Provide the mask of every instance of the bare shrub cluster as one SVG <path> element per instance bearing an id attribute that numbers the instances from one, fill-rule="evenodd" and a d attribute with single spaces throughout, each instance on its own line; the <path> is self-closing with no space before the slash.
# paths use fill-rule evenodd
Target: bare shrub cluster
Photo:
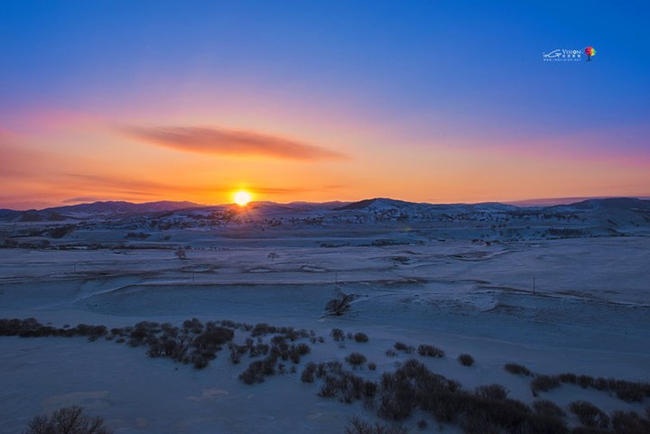
<path id="1" fill-rule="evenodd" d="M 70 327 L 58 328 L 42 324 L 34 318 L 28 318 L 23 320 L 19 319 L 0 319 L 0 336 L 17 336 L 25 338 L 42 337 L 77 337 L 81 336 L 86 337 L 93 341 L 108 334 L 107 328 L 103 325 L 95 326 L 84 324 L 80 324 L 75 327 L 69 328 Z"/>
<path id="2" fill-rule="evenodd" d="M 345 294 L 341 293 L 337 298 L 332 299 L 328 301 L 325 307 L 326 312 L 330 315 L 335 316 L 341 316 L 347 312 L 350 309 L 354 296 L 349 294 Z"/>
<path id="3" fill-rule="evenodd" d="M 623 380 L 585 375 L 581 375 L 570 373 L 563 373 L 556 375 L 534 374 L 526 367 L 518 364 L 511 363 L 503 366 L 508 372 L 519 375 L 534 376 L 534 378 L 531 382 L 531 390 L 536 397 L 539 392 L 547 392 L 558 387 L 562 384 L 571 384 L 579 386 L 586 389 L 591 388 L 602 391 L 615 393 L 616 397 L 626 402 L 641 402 L 646 398 L 650 397 L 650 383 L 644 382 L 634 382 Z"/>
<path id="4" fill-rule="evenodd" d="M 586 401 L 574 401 L 569 406 L 569 410 L 577 416 L 579 420 L 584 426 L 598 428 L 608 428 L 610 421 L 609 417 L 601 410 L 594 405 Z"/>
<path id="5" fill-rule="evenodd" d="M 430 345 L 419 345 L 417 350 L 419 355 L 422 356 L 442 358 L 445 354 L 443 350 L 434 346 Z"/>
<path id="6" fill-rule="evenodd" d="M 108 340 L 113 340 L 117 343 L 128 343 L 131 347 L 148 346 L 147 354 L 151 357 L 166 357 L 178 362 L 193 364 L 198 369 L 204 368 L 210 361 L 216 357 L 216 352 L 220 350 L 222 345 L 234 338 L 234 331 L 229 328 L 219 326 L 214 322 L 208 322 L 204 324 L 196 318 L 184 321 L 180 328 L 169 323 L 160 324 L 156 322 L 143 321 L 131 326 L 119 328 L 112 328 L 109 332 L 105 326 L 96 326 L 80 324 L 75 327 L 68 327 L 58 328 L 42 325 L 34 317 L 23 320 L 17 319 L 0 319 L 0 335 L 9 336 L 32 337 L 67 337 L 84 336 L 93 342 L 103 336 Z"/>
<path id="7" fill-rule="evenodd" d="M 522 365 L 513 363 L 509 363 L 504 365 L 504 369 L 508 372 L 515 375 L 520 375 L 529 376 L 533 375 L 531 371 L 526 367 Z"/>
<path id="8" fill-rule="evenodd" d="M 360 366 L 364 364 L 367 360 L 367 359 L 364 355 L 360 353 L 355 352 L 348 355 L 345 359 L 347 363 L 348 363 L 355 368 Z"/>
<path id="9" fill-rule="evenodd" d="M 247 384 L 263 383 L 266 376 L 272 376 L 278 373 L 286 373 L 286 368 L 282 362 L 290 361 L 295 364 L 299 364 L 302 356 L 310 353 L 311 349 L 307 344 L 303 343 L 289 345 L 284 339 L 273 339 L 267 356 L 262 360 L 258 360 L 251 363 L 244 372 L 239 375 L 239 379 Z M 291 367 L 291 372 L 295 372 L 295 367 Z"/>
<path id="10" fill-rule="evenodd" d="M 556 388 L 560 387 L 561 383 L 559 379 L 555 376 L 541 375 L 536 375 L 534 379 L 531 382 L 531 389 L 534 396 L 538 396 L 539 391 L 547 392 Z"/>
<path id="11" fill-rule="evenodd" d="M 624 411 L 615 411 L 611 418 L 611 423 L 613 430 L 616 434 L 645 434 L 650 433 L 650 406 L 646 411 L 647 414 L 645 418 L 633 411 L 626 412 Z"/>
<path id="12" fill-rule="evenodd" d="M 57 410 L 47 416 L 37 416 L 31 420 L 24 434 L 112 434 L 112 431 L 105 427 L 105 420 L 100 417 L 89 417 L 83 413 L 83 408 L 75 406 Z"/>
<path id="13" fill-rule="evenodd" d="M 610 378 L 598 377 L 594 377 L 586 375 L 578 375 L 570 373 L 563 373 L 562 374 L 551 376 L 561 383 L 578 385 L 583 388 L 592 388 L 600 391 L 613 392 L 620 399 L 626 402 L 641 402 L 646 398 L 650 397 L 650 383 L 642 382 L 634 382 Z"/>
<path id="14" fill-rule="evenodd" d="M 405 344 L 401 342 L 398 342 L 394 344 L 394 349 L 398 351 L 403 352 L 407 354 L 411 354 L 415 352 L 415 348 L 411 346 Z"/>
<path id="15" fill-rule="evenodd" d="M 364 400 L 370 403 L 377 393 L 377 383 L 362 378 L 349 371 L 344 371 L 340 363 L 332 362 L 328 362 L 330 363 L 317 365 L 317 376 L 323 379 L 323 383 L 318 393 L 319 396 L 329 398 L 338 397 L 339 401 L 344 403 L 349 404 L 357 400 Z"/>
<path id="16" fill-rule="evenodd" d="M 354 335 L 354 340 L 359 343 L 367 343 L 369 340 L 368 336 L 364 333 L 359 332 L 355 334 Z"/>
<path id="17" fill-rule="evenodd" d="M 460 354 L 458 358 L 459 363 L 464 366 L 472 366 L 474 363 L 474 359 L 471 355 L 467 354 Z"/>
<path id="18" fill-rule="evenodd" d="M 335 342 L 341 342 L 345 340 L 345 334 L 343 330 L 337 328 L 333 328 L 331 331 L 331 335 Z"/>
<path id="19" fill-rule="evenodd" d="M 337 397 L 343 402 L 352 402 L 358 399 L 363 400 L 366 408 L 374 409 L 381 418 L 397 421 L 407 419 L 417 410 L 423 411 L 429 414 L 440 423 L 458 424 L 464 433 L 469 434 L 501 433 L 522 434 L 567 434 L 568 430 L 561 411 L 548 410 L 549 405 L 539 404 L 535 411 L 521 402 L 508 398 L 506 389 L 499 385 L 482 386 L 471 392 L 462 389 L 459 383 L 432 372 L 418 360 L 410 359 L 393 372 L 385 372 L 378 383 L 365 380 L 350 372 L 344 371 L 339 363 L 329 362 L 333 365 L 316 365 L 316 377 L 324 379 L 318 394 L 323 397 Z M 364 425 L 363 429 L 370 429 Z"/>

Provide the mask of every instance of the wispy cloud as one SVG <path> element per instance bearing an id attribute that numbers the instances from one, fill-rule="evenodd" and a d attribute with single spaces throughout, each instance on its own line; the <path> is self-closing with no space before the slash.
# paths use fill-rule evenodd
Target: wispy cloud
<path id="1" fill-rule="evenodd" d="M 127 127 L 122 129 L 130 137 L 160 146 L 166 147 L 182 151 L 233 156 L 264 156 L 284 159 L 305 160 L 343 159 L 347 158 L 344 154 L 283 137 L 266 134 L 253 131 L 200 127 Z"/>
<path id="2" fill-rule="evenodd" d="M 68 173 L 63 176 L 74 180 L 79 190 L 98 191 L 96 190 L 140 196 L 165 196 L 169 194 L 177 194 L 206 195 L 216 193 L 230 193 L 235 189 L 231 186 L 207 185 L 183 185 L 164 183 L 148 180 L 110 176 L 94 175 L 75 173 Z M 251 185 L 245 188 L 256 194 L 273 195 L 278 195 L 313 192 L 323 190 L 319 188 L 300 188 L 266 187 Z"/>

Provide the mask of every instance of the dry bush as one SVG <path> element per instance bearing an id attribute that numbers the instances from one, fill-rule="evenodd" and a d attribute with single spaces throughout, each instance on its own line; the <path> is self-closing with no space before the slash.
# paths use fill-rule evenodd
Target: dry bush
<path id="1" fill-rule="evenodd" d="M 474 359 L 471 355 L 467 354 L 460 354 L 458 358 L 459 363 L 464 366 L 472 366 L 474 363 Z"/>
<path id="2" fill-rule="evenodd" d="M 502 400 L 506 398 L 509 392 L 504 386 L 496 384 L 488 385 L 480 386 L 476 387 L 475 394 L 480 397 L 489 400 Z"/>
<path id="3" fill-rule="evenodd" d="M 368 336 L 364 333 L 359 332 L 354 335 L 354 340 L 359 343 L 367 343 L 369 340 Z"/>
<path id="4" fill-rule="evenodd" d="M 48 416 L 36 416 L 29 424 L 25 434 L 112 434 L 112 432 L 104 426 L 105 422 L 103 418 L 99 417 L 92 418 L 83 414 L 83 408 L 74 406 L 57 410 Z"/>
<path id="5" fill-rule="evenodd" d="M 394 344 L 394 346 L 395 350 L 403 352 L 407 354 L 411 354 L 415 351 L 415 347 L 409 346 L 401 342 L 398 342 Z"/>
<path id="6" fill-rule="evenodd" d="M 318 396 L 323 397 L 333 397 L 337 395 L 339 390 L 339 383 L 337 378 L 329 375 L 324 378 L 324 383 L 319 390 Z"/>
<path id="7" fill-rule="evenodd" d="M 612 416 L 611 420 L 612 428 L 616 434 L 645 434 L 650 433 L 650 418 L 644 418 L 634 411 L 627 412 L 623 411 L 615 411 Z M 648 410 L 650 414 L 650 407 Z"/>
<path id="8" fill-rule="evenodd" d="M 444 351 L 434 346 L 430 345 L 419 345 L 417 350 L 419 355 L 422 356 L 442 358 L 445 354 Z"/>
<path id="9" fill-rule="evenodd" d="M 509 363 L 504 365 L 504 369 L 508 372 L 512 374 L 518 375 L 531 376 L 532 372 L 526 367 L 522 365 L 513 363 Z"/>
<path id="10" fill-rule="evenodd" d="M 340 296 L 334 299 L 329 300 L 326 305 L 325 309 L 330 315 L 337 316 L 341 316 L 347 312 L 351 308 L 351 303 L 354 297 L 351 295 L 345 294 L 341 294 Z"/>
<path id="11" fill-rule="evenodd" d="M 331 335 L 336 342 L 344 341 L 345 339 L 345 334 L 342 329 L 334 328 L 331 331 Z"/>
<path id="12" fill-rule="evenodd" d="M 597 407 L 586 401 L 574 401 L 569 406 L 570 411 L 576 415 L 582 424 L 588 427 L 601 428 L 607 428 L 609 425 L 609 417 Z"/>
<path id="13" fill-rule="evenodd" d="M 560 418 L 560 419 L 566 417 L 566 414 L 562 408 L 553 402 L 548 400 L 538 400 L 533 403 L 533 408 L 536 413 L 541 416 Z"/>
<path id="14" fill-rule="evenodd" d="M 356 353 L 352 353 L 345 358 L 346 362 L 347 362 L 355 368 L 362 365 L 367 361 L 366 357 L 362 354 L 358 353 L 354 352 Z"/>
<path id="15" fill-rule="evenodd" d="M 542 375 L 538 375 L 531 381 L 531 389 L 534 396 L 538 395 L 539 391 L 547 392 L 553 389 L 560 387 L 561 383 L 557 376 Z"/>

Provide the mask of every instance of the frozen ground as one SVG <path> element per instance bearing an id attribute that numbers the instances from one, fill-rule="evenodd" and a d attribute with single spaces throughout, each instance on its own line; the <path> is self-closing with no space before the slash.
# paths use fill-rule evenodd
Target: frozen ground
<path id="1" fill-rule="evenodd" d="M 0 337 L 0 417 L 3 433 L 18 434 L 35 414 L 68 405 L 83 405 L 92 413 L 104 416 L 117 433 L 342 433 L 349 417 L 357 413 L 372 418 L 359 403 L 348 405 L 316 396 L 318 385 L 300 383 L 299 374 L 306 361 L 342 360 L 348 353 L 359 350 L 378 365 L 377 372 L 359 371 L 373 379 L 408 356 L 389 357 L 384 354 L 397 340 L 411 345 L 432 344 L 446 350 L 445 359 L 421 359 L 435 372 L 457 380 L 467 387 L 500 382 L 510 390 L 510 396 L 530 404 L 533 400 L 528 379 L 504 372 L 503 363 L 518 362 L 541 374 L 567 372 L 650 382 L 650 238 L 642 236 L 538 240 L 498 243 L 429 240 L 391 246 L 370 246 L 382 231 L 333 234 L 328 243 L 342 247 L 321 248 L 322 240 L 266 234 L 259 244 L 233 237 L 187 234 L 187 260 L 178 260 L 170 249 L 151 248 L 75 250 L 0 249 L 0 318 L 35 318 L 59 327 L 81 323 L 127 326 L 142 320 L 176 323 L 191 318 L 285 325 L 314 330 L 327 341 L 313 346 L 295 374 L 275 376 L 258 385 L 246 386 L 236 378 L 248 364 L 231 365 L 224 350 L 206 369 L 199 370 L 164 359 L 149 359 L 144 350 L 101 340 L 91 343 L 83 338 L 32 338 Z M 565 385 L 542 396 L 563 405 L 584 398 L 608 412 L 618 409 L 641 410 L 649 404 L 628 404 L 604 392 Z M 337 294 L 336 285 L 344 292 L 357 295 L 348 314 L 338 318 L 324 316 L 324 305 Z M 332 327 L 369 334 L 370 343 L 346 342 L 343 349 L 328 336 Z M 455 359 L 461 353 L 474 355 L 476 366 L 461 367 Z M 404 422 L 413 431 L 420 415 Z M 428 432 L 436 432 L 438 426 L 430 419 Z M 458 432 L 456 427 L 446 426 L 444 432 Z M 236 341 L 246 336 L 237 331 Z"/>

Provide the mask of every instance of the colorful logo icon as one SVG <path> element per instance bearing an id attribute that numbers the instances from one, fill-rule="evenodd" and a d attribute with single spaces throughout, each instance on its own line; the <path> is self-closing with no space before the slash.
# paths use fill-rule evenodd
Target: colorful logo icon
<path id="1" fill-rule="evenodd" d="M 584 51 L 587 56 L 587 61 L 591 61 L 591 57 L 595 55 L 596 54 L 596 50 L 593 47 L 589 46 L 584 49 Z"/>

